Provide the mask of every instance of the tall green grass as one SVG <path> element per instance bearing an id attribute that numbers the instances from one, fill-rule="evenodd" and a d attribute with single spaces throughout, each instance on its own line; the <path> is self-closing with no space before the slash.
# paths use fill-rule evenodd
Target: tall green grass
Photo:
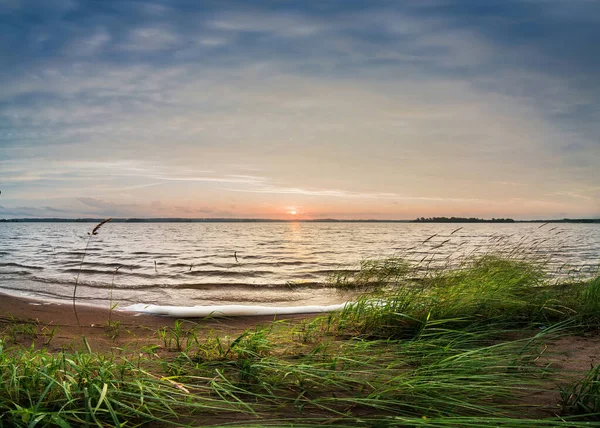
<path id="1" fill-rule="evenodd" d="M 562 389 L 561 390 L 562 404 L 564 411 L 570 414 L 579 416 L 583 419 L 587 419 L 600 420 L 600 363 L 590 369 L 581 379 Z"/>
<path id="2" fill-rule="evenodd" d="M 582 318 L 588 321 L 596 321 L 600 320 L 600 275 L 594 279 L 590 280 L 585 286 L 582 291 L 580 299 L 580 307 L 578 312 Z"/>
<path id="3" fill-rule="evenodd" d="M 424 277 L 391 274 L 380 265 L 376 271 L 369 266 L 369 283 L 378 285 L 372 291 L 364 294 L 353 304 L 349 304 L 339 313 L 332 315 L 329 321 L 338 331 L 381 338 L 396 337 L 414 337 L 426 325 L 440 322 L 457 326 L 476 323 L 502 324 L 509 328 L 528 325 L 545 325 L 575 316 L 591 321 L 598 320 L 600 305 L 600 279 L 596 278 L 586 282 L 559 286 L 550 282 L 541 263 L 522 258 L 504 257 L 490 254 L 467 259 L 458 269 L 444 269 L 430 272 Z M 388 266 L 391 272 L 407 272 L 405 261 L 398 261 L 401 267 Z M 363 275 L 359 273 L 353 277 L 363 285 Z M 351 288 L 353 279 L 346 278 L 347 286 Z"/>
<path id="4" fill-rule="evenodd" d="M 238 406 L 213 398 L 208 394 L 200 394 L 190 401 L 190 390 L 166 377 L 152 373 L 153 364 L 147 360 L 142 367 L 139 362 L 91 352 L 59 353 L 55 354 L 32 348 L 6 348 L 0 345 L 0 426 L 118 426 L 147 421 L 176 421 L 178 417 L 177 409 L 183 408 L 188 412 L 238 411 Z M 200 391 L 207 387 L 194 389 Z"/>

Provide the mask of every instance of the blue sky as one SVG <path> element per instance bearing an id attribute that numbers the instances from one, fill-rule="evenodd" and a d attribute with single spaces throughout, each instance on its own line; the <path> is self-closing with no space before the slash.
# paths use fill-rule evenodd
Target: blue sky
<path id="1" fill-rule="evenodd" d="M 134 1 L 0 0 L 0 191 L 0 217 L 181 217 L 360 218 L 403 219 L 435 215 L 530 218 L 600 217 L 600 53 L 600 2 L 592 0 L 450 1 Z"/>

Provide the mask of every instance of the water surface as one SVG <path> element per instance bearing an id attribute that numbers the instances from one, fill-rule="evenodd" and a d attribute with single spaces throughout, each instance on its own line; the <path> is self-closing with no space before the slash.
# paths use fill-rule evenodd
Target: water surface
<path id="1" fill-rule="evenodd" d="M 362 260 L 404 256 L 423 267 L 451 264 L 469 255 L 490 252 L 525 251 L 548 261 L 548 271 L 565 276 L 593 275 L 600 261 L 600 224 L 537 224 L 531 223 L 499 224 L 368 223 L 108 223 L 90 240 L 82 265 L 81 260 L 88 241 L 88 232 L 95 226 L 90 223 L 0 223 L 0 288 L 3 292 L 47 299 L 71 299 L 75 279 L 79 273 L 78 297 L 80 302 L 107 305 L 113 287 L 113 300 L 121 306 L 138 303 L 180 306 L 238 304 L 255 304 L 279 306 L 327 304 L 341 303 L 348 298 L 335 290 L 322 286 L 335 271 L 356 269 Z"/>

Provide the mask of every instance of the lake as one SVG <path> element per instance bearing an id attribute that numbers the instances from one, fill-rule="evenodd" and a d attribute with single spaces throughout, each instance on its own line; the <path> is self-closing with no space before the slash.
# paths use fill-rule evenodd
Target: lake
<path id="1" fill-rule="evenodd" d="M 428 268 L 456 264 L 470 255 L 513 251 L 526 252 L 546 262 L 549 274 L 561 277 L 588 277 L 597 273 L 600 257 L 600 224 L 547 224 L 525 223 L 503 224 L 480 223 L 458 224 L 418 223 L 224 223 L 107 223 L 90 241 L 80 270 L 81 260 L 93 223 L 0 223 L 0 290 L 7 294 L 63 301 L 71 299 L 76 276 L 79 272 L 78 301 L 83 304 L 107 305 L 113 288 L 113 300 L 121 307 L 136 303 L 182 306 L 239 304 L 250 305 L 318 305 L 340 303 L 349 297 L 323 285 L 331 274 L 341 270 L 356 270 L 362 260 L 403 257 Z"/>

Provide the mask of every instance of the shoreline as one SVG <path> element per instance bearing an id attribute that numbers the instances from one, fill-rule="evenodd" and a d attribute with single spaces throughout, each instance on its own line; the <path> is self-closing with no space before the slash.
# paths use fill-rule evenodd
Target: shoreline
<path id="1" fill-rule="evenodd" d="M 130 311 L 126 308 L 150 306 L 164 308 L 171 307 L 186 308 L 188 312 L 191 308 L 202 307 L 205 314 L 193 315 L 172 314 L 176 317 L 203 317 L 209 315 L 211 307 L 238 306 L 247 306 L 249 310 L 253 308 L 263 307 L 275 309 L 283 307 L 321 307 L 344 304 L 354 299 L 356 294 L 351 290 L 342 290 L 334 287 L 299 284 L 292 286 L 263 286 L 251 284 L 237 284 L 229 285 L 214 283 L 195 288 L 173 288 L 165 287 L 158 290 L 154 287 L 133 289 L 116 287 L 112 290 L 108 288 L 93 288 L 83 284 L 79 284 L 76 297 L 77 307 L 86 307 L 108 311 L 109 306 L 116 305 L 113 313 L 118 311 L 135 312 L 147 312 L 143 310 Z M 13 281 L 0 279 L 0 294 L 37 302 L 43 304 L 49 303 L 72 307 L 73 283 L 37 283 L 32 280 Z M 314 312 L 324 312 L 321 308 Z M 165 314 L 162 309 L 158 313 Z M 111 293 L 114 297 L 111 301 Z"/>
<path id="2" fill-rule="evenodd" d="M 292 323 L 317 316 L 319 313 L 310 313 L 279 315 L 251 315 L 213 318 L 209 317 L 192 317 L 160 315 L 122 310 L 113 310 L 111 314 L 109 309 L 85 305 L 77 305 L 77 311 L 80 322 L 78 326 L 71 304 L 48 302 L 38 299 L 26 297 L 21 297 L 0 293 L 0 322 L 15 321 L 21 323 L 32 323 L 45 328 L 53 328 L 58 327 L 63 340 L 57 340 L 59 344 L 63 345 L 83 335 L 92 341 L 102 349 L 110 349 L 114 343 L 109 343 L 107 337 L 106 330 L 110 329 L 110 324 L 119 325 L 124 333 L 122 339 L 132 339 L 144 341 L 156 339 L 156 332 L 161 328 L 172 327 L 176 320 L 182 320 L 189 323 L 198 325 L 208 330 L 214 330 L 224 334 L 238 334 L 250 328 L 276 320 L 280 321 L 286 320 Z"/>
<path id="3" fill-rule="evenodd" d="M 23 320 L 35 320 L 40 323 L 64 326 L 77 326 L 76 319 L 71 304 L 47 301 L 37 298 L 11 295 L 11 294 L 0 293 L 0 317 L 12 317 Z M 110 318 L 116 321 L 138 324 L 162 325 L 161 319 L 172 321 L 172 318 L 160 317 L 147 314 L 139 314 L 131 311 L 113 310 Z M 109 310 L 97 306 L 78 304 L 77 310 L 82 326 L 99 324 L 107 321 L 109 317 Z"/>

